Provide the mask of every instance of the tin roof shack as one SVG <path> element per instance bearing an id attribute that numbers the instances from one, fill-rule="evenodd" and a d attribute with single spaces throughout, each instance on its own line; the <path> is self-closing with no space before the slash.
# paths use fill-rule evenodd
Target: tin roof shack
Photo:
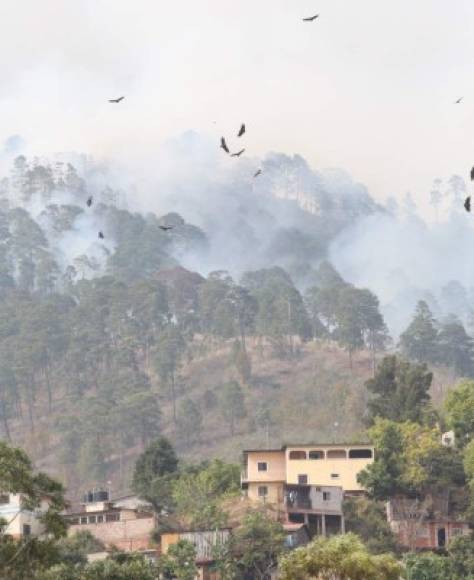
<path id="1" fill-rule="evenodd" d="M 460 535 L 469 535 L 470 531 L 468 522 L 462 520 L 454 514 L 453 505 L 448 491 L 442 494 L 428 495 L 423 500 L 401 497 L 393 498 L 387 502 L 386 507 L 388 522 L 392 530 L 398 537 L 399 543 L 412 550 L 421 549 L 432 549 L 445 548 L 451 540 Z"/>
<path id="2" fill-rule="evenodd" d="M 230 527 L 216 530 L 194 531 L 166 532 L 161 534 L 161 553 L 166 554 L 170 546 L 181 540 L 186 540 L 195 546 L 196 552 L 196 562 L 199 572 L 199 580 L 218 580 L 218 575 L 212 571 L 213 557 L 213 548 L 217 545 L 224 544 L 229 540 L 231 532 Z"/>
<path id="3" fill-rule="evenodd" d="M 116 547 L 125 551 L 145 551 L 152 547 L 156 549 L 151 536 L 156 527 L 156 516 L 149 506 L 138 505 L 132 496 L 115 501 L 110 501 L 108 493 L 101 491 L 86 495 L 81 509 L 64 516 L 69 525 L 68 535 L 73 535 L 79 531 L 89 531 L 95 537 L 104 543 L 107 548 Z"/>

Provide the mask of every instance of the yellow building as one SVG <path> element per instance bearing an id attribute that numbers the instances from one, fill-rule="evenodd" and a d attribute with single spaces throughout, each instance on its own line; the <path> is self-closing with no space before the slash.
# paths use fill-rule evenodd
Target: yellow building
<path id="1" fill-rule="evenodd" d="M 340 487 L 345 493 L 359 493 L 364 491 L 357 481 L 357 475 L 374 460 L 374 446 L 366 444 L 356 445 L 328 444 L 324 445 L 287 445 L 280 449 L 266 450 L 244 450 L 244 470 L 242 474 L 242 487 L 247 490 L 248 497 L 255 500 L 262 499 L 271 503 L 283 501 L 284 490 L 287 485 L 314 486 L 333 486 Z"/>
<path id="2" fill-rule="evenodd" d="M 374 460 L 374 446 L 365 444 L 327 444 L 325 445 L 287 445 L 280 449 L 252 450 L 244 450 L 244 469 L 242 475 L 242 487 L 250 500 L 280 505 L 288 522 L 307 524 L 312 532 L 318 534 L 344 532 L 344 521 L 342 506 L 344 494 L 359 494 L 365 492 L 357 481 L 357 475 Z"/>

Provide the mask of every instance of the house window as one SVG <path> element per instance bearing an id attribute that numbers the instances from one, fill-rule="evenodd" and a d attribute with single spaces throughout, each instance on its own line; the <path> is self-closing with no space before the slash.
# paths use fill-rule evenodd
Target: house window
<path id="1" fill-rule="evenodd" d="M 261 472 L 266 472 L 268 467 L 267 462 L 258 462 L 258 471 Z"/>
<path id="2" fill-rule="evenodd" d="M 339 474 L 337 473 L 331 473 L 331 478 L 333 479 L 337 479 L 339 478 Z"/>
<path id="3" fill-rule="evenodd" d="M 23 524 L 23 535 L 26 536 L 30 536 L 31 534 L 31 526 L 28 524 Z"/>
<path id="4" fill-rule="evenodd" d="M 329 501 L 331 496 L 330 493 L 331 492 L 323 492 L 323 500 L 325 501 Z"/>
<path id="5" fill-rule="evenodd" d="M 80 518 L 80 523 L 83 524 L 87 524 L 87 518 L 88 517 L 84 516 Z"/>
<path id="6" fill-rule="evenodd" d="M 453 528 L 452 531 L 452 536 L 459 536 L 463 535 L 463 529 L 461 528 Z"/>
<path id="7" fill-rule="evenodd" d="M 328 450 L 326 455 L 327 459 L 346 459 L 347 455 L 346 454 L 346 450 L 342 449 L 330 449 L 332 450 Z"/>
<path id="8" fill-rule="evenodd" d="M 300 474 L 302 475 L 298 475 L 298 484 L 301 485 L 307 485 L 308 483 L 308 475 L 306 474 Z"/>
<path id="9" fill-rule="evenodd" d="M 89 521 L 90 525 L 92 523 L 96 523 L 96 517 L 94 514 L 93 516 L 89 516 Z"/>
<path id="10" fill-rule="evenodd" d="M 78 525 L 79 523 L 79 518 L 77 517 L 73 517 L 69 519 L 69 524 L 72 525 Z"/>
<path id="11" fill-rule="evenodd" d="M 261 497 L 266 497 L 268 494 L 268 487 L 266 486 L 259 486 L 258 489 L 258 496 Z"/>
<path id="12" fill-rule="evenodd" d="M 293 450 L 295 451 L 290 451 L 289 455 L 289 459 L 292 460 L 306 460 L 307 456 L 306 455 L 306 451 L 300 450 Z"/>
<path id="13" fill-rule="evenodd" d="M 97 521 L 98 523 L 102 523 L 103 521 L 103 515 L 98 515 L 97 517 Z"/>
<path id="14" fill-rule="evenodd" d="M 8 494 L 0 494 L 0 505 L 2 505 L 10 503 L 10 495 Z"/>
<path id="15" fill-rule="evenodd" d="M 429 536 L 429 531 L 427 527 L 426 526 L 422 526 L 417 529 L 416 530 L 416 537 L 419 538 L 428 538 Z"/>
<path id="16" fill-rule="evenodd" d="M 373 454 L 371 449 L 353 449 L 349 450 L 349 458 L 351 459 L 368 458 L 372 458 Z"/>
<path id="17" fill-rule="evenodd" d="M 312 450 L 311 452 L 310 450 L 308 456 L 310 460 L 323 460 L 324 458 L 324 452 L 321 450 Z"/>
<path id="18" fill-rule="evenodd" d="M 110 514 L 106 514 L 105 518 L 106 520 L 106 522 L 118 521 L 120 520 L 120 516 L 119 513 L 112 513 Z"/>

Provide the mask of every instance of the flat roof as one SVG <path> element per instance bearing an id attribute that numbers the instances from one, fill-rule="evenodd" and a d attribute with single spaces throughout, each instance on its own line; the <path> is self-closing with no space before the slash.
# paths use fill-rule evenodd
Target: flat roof
<path id="1" fill-rule="evenodd" d="M 313 448 L 324 447 L 374 447 L 374 443 L 357 443 L 340 442 L 338 443 L 299 443 L 283 444 L 281 448 L 265 449 L 266 448 L 258 449 L 247 449 L 243 450 L 243 453 L 262 452 L 268 453 L 273 452 L 281 452 L 286 450 L 290 448 L 311 447 Z"/>

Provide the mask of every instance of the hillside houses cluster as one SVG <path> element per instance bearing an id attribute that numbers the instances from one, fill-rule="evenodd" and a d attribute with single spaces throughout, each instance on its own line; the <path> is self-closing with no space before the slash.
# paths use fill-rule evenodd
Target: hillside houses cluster
<path id="1" fill-rule="evenodd" d="M 272 506 L 272 512 L 285 528 L 287 548 L 302 546 L 315 536 L 326 536 L 346 532 L 343 504 L 345 498 L 362 495 L 366 493 L 358 482 L 358 474 L 374 461 L 375 448 L 368 444 L 316 444 L 312 445 L 288 445 L 275 449 L 252 449 L 243 451 L 243 467 L 241 475 L 242 494 L 251 504 Z M 196 562 L 202 580 L 214 580 L 218 578 L 212 569 L 214 545 L 226 542 L 232 533 L 232 528 L 212 530 L 179 530 L 156 534 L 160 517 L 147 502 L 135 496 L 111 498 L 108 491 L 96 490 L 86 494 L 79 505 L 70 506 L 64 517 L 68 524 L 68 534 L 72 536 L 79 531 L 87 530 L 105 546 L 105 552 L 91 555 L 91 559 L 105 558 L 110 550 L 117 549 L 127 552 L 139 552 L 154 560 L 166 552 L 170 546 L 182 539 L 190 541 L 196 548 Z M 460 535 L 468 535 L 470 531 L 468 523 L 457 518 L 449 492 L 417 499 L 402 497 L 391 498 L 386 505 L 387 521 L 401 544 L 412 550 L 439 549 L 448 546 L 450 541 Z M 41 535 L 43 530 L 39 517 L 47 508 L 46 502 L 33 512 L 23 508 L 21 494 L 0 494 L 0 517 L 6 521 L 6 532 L 16 538 L 29 535 Z M 446 446 L 451 444 L 453 434 L 445 434 L 442 441 Z"/>

